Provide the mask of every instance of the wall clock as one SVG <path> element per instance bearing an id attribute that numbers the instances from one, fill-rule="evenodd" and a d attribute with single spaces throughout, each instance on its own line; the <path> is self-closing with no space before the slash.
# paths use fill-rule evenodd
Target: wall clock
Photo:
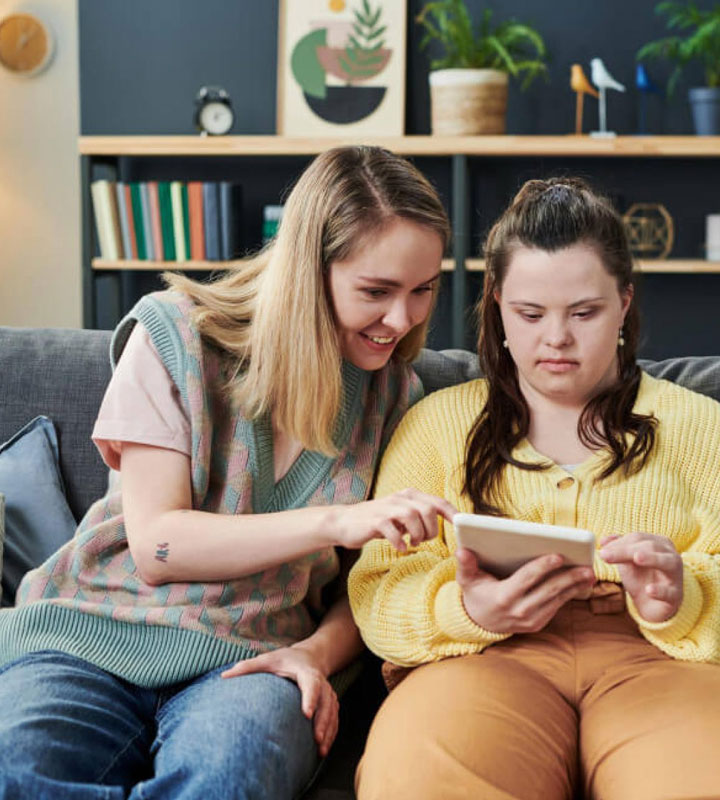
<path id="1" fill-rule="evenodd" d="M 52 57 L 54 48 L 54 38 L 46 23 L 36 16 L 28 13 L 11 13 L 0 19 L 0 65 L 16 74 L 26 76 L 36 75 L 48 66 Z"/>

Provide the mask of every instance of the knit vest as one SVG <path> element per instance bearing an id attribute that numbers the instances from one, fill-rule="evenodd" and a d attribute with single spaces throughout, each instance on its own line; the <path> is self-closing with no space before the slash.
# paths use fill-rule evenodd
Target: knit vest
<path id="1" fill-rule="evenodd" d="M 332 546 L 239 579 L 213 582 L 175 582 L 152 587 L 141 580 L 128 547 L 118 474 L 112 472 L 108 492 L 89 509 L 72 540 L 24 579 L 18 591 L 16 608 L 0 612 L 0 664 L 32 651 L 55 649 L 78 656 L 141 687 L 156 688 L 190 679 L 220 666 L 295 642 L 312 634 L 323 611 L 321 592 L 338 573 L 338 558 Z M 345 362 L 342 367 L 344 398 L 334 437 L 340 454 L 333 458 L 305 449 L 283 479 L 274 483 L 272 426 L 269 417 L 251 421 L 245 418 L 225 390 L 231 364 L 228 356 L 202 339 L 192 320 L 193 301 L 179 292 L 160 292 L 144 297 L 121 323 L 113 336 L 112 355 L 118 357 L 137 319 L 142 322 L 178 390 L 191 427 L 192 508 L 218 514 L 264 513 L 310 506 L 349 504 L 367 499 L 379 455 L 402 414 L 421 395 L 421 384 L 408 365 L 394 360 L 378 372 L 365 372 Z M 198 527 L 198 547 L 202 547 L 203 529 Z"/>

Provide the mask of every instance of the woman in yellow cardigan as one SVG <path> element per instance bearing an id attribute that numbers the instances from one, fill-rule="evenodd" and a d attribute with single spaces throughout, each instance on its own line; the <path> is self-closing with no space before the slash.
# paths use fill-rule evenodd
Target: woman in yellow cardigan
<path id="1" fill-rule="evenodd" d="M 387 661 L 383 671 L 392 690 L 374 722 L 356 780 L 358 798 L 467 798 L 568 800 L 584 787 L 585 797 L 606 800 L 720 797 L 720 562 L 720 403 L 643 373 L 636 364 L 638 316 L 633 297 L 632 261 L 621 220 L 608 202 L 576 178 L 526 182 L 487 240 L 485 290 L 479 305 L 479 354 L 485 378 L 434 393 L 410 410 L 384 456 L 375 491 L 380 497 L 410 486 L 444 498 L 460 510 L 584 528 L 593 531 L 599 544 L 594 566 L 559 569 L 561 558 L 551 554 L 533 560 L 502 581 L 482 570 L 471 552 L 457 548 L 451 524 L 439 519 L 439 535 L 405 527 L 409 547 L 401 553 L 385 540 L 370 541 L 351 573 L 349 591 L 354 614 L 368 647 Z"/>

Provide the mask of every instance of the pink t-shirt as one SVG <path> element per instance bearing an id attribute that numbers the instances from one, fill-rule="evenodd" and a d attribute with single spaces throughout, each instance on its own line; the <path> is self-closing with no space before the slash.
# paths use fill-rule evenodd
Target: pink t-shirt
<path id="1" fill-rule="evenodd" d="M 108 467 L 119 470 L 123 442 L 140 443 L 174 450 L 191 455 L 190 423 L 181 403 L 178 390 L 161 360 L 144 326 L 137 321 L 106 390 L 91 437 Z"/>

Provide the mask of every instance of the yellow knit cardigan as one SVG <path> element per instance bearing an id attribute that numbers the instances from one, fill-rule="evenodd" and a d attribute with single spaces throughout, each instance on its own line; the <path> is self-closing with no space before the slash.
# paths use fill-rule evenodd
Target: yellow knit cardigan
<path id="1" fill-rule="evenodd" d="M 518 460 L 547 462 L 549 469 L 535 472 L 506 467 L 498 497 L 508 516 L 524 520 L 580 527 L 593 531 L 598 541 L 607 535 L 641 531 L 670 537 L 684 562 L 684 598 L 676 615 L 663 623 L 644 622 L 628 596 L 628 608 L 646 639 L 674 658 L 720 663 L 720 402 L 643 374 L 634 410 L 641 414 L 653 413 L 659 421 L 655 446 L 643 470 L 627 478 L 620 470 L 600 482 L 593 481 L 608 457 L 606 450 L 597 451 L 571 473 L 537 453 L 525 439 L 513 453 Z M 455 539 L 452 525 L 441 520 L 438 537 L 401 555 L 385 539 L 368 542 L 349 576 L 349 596 L 355 619 L 369 648 L 385 660 L 408 666 L 476 652 L 510 635 L 490 632 L 476 625 L 466 613 L 455 577 Z M 460 511 L 473 511 L 469 498 L 462 493 L 464 450 L 468 432 L 486 399 L 486 381 L 477 380 L 433 393 L 411 409 L 398 427 L 381 464 L 375 494 L 381 497 L 410 486 L 447 499 Z M 598 580 L 620 582 L 618 571 L 595 556 L 595 570 Z"/>

